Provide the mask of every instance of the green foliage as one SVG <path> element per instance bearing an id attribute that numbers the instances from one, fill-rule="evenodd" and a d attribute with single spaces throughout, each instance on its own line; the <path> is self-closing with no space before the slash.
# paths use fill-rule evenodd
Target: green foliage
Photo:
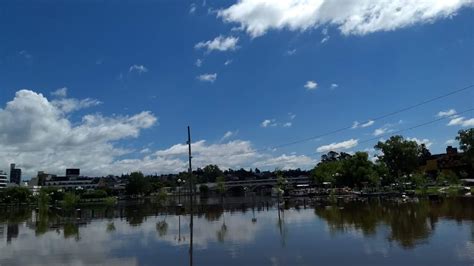
<path id="1" fill-rule="evenodd" d="M 73 193 L 67 192 L 69 193 L 65 193 L 63 202 L 62 203 L 63 208 L 67 210 L 71 210 L 75 207 L 76 207 L 79 201 L 79 196 L 78 196 Z"/>
<path id="2" fill-rule="evenodd" d="M 87 191 L 81 195 L 81 199 L 97 199 L 106 198 L 108 195 L 106 191 L 102 190 L 89 190 L 91 191 Z"/>
<path id="3" fill-rule="evenodd" d="M 132 173 L 131 173 L 129 178 L 128 183 L 126 186 L 126 191 L 128 195 L 146 195 L 150 193 L 151 188 L 150 184 L 149 179 L 144 177 L 144 175 L 140 172 L 134 172 Z"/>
<path id="4" fill-rule="evenodd" d="M 223 173 L 222 172 L 217 165 L 207 165 L 202 169 L 203 171 L 204 182 L 215 182 L 217 178 L 217 177 L 222 176 Z"/>
<path id="5" fill-rule="evenodd" d="M 207 197 L 209 194 L 209 188 L 208 186 L 203 184 L 204 185 L 200 185 L 199 189 L 200 193 L 200 196 L 203 197 Z"/>
<path id="6" fill-rule="evenodd" d="M 328 154 L 322 156 L 322 161 L 312 170 L 311 175 L 314 179 L 316 183 L 320 185 L 324 182 L 330 182 L 339 186 L 360 187 L 367 185 L 372 186 L 378 184 L 379 178 L 379 170 L 381 173 L 383 168 L 377 169 L 376 165 L 369 160 L 367 152 L 357 152 L 356 154 L 352 155 L 345 153 L 339 154 L 335 152 L 329 152 Z"/>
<path id="7" fill-rule="evenodd" d="M 459 141 L 459 148 L 463 151 L 465 160 L 474 168 L 474 128 L 469 128 L 471 129 L 461 130 L 458 133 L 458 135 L 455 139 Z"/>
<path id="8" fill-rule="evenodd" d="M 30 192 L 28 188 L 22 187 L 11 187 L 0 190 L 0 203 L 12 204 L 25 203 L 29 203 L 33 201 L 34 199 L 31 192 Z"/>
<path id="9" fill-rule="evenodd" d="M 218 176 L 216 180 L 217 184 L 217 189 L 222 196 L 225 192 L 225 178 L 222 176 Z"/>
<path id="10" fill-rule="evenodd" d="M 421 146 L 414 141 L 405 140 L 402 136 L 391 136 L 390 139 L 384 142 L 378 142 L 375 148 L 383 153 L 383 155 L 379 156 L 379 159 L 385 163 L 388 169 L 390 174 L 398 180 L 401 176 L 408 176 L 412 173 L 417 169 L 419 164 L 419 160 L 422 155 L 422 150 Z"/>
<path id="11" fill-rule="evenodd" d="M 330 182 L 334 184 L 336 179 L 336 176 L 340 174 L 342 170 L 342 163 L 339 161 L 330 161 L 328 162 L 324 162 L 320 163 L 311 171 L 311 175 L 314 180 L 316 184 L 320 185 L 324 182 Z"/>
<path id="12" fill-rule="evenodd" d="M 336 182 L 339 186 L 360 187 L 366 185 L 373 186 L 378 183 L 378 177 L 377 173 L 374 169 L 374 165 L 368 158 L 368 154 L 365 152 L 356 152 L 354 155 L 342 161 L 342 174 L 337 178 Z"/>
<path id="13" fill-rule="evenodd" d="M 455 184 L 459 184 L 459 180 L 460 181 L 457 175 L 452 171 L 448 170 L 445 170 L 438 174 L 438 175 L 436 179 L 436 183 L 439 185 Z"/>

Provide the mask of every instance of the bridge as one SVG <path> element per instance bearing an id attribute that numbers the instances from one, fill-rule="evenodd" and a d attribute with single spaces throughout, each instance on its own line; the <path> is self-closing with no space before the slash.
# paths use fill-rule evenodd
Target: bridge
<path id="1" fill-rule="evenodd" d="M 250 191 L 254 191 L 258 188 L 267 187 L 273 187 L 277 185 L 277 178 L 275 177 L 265 179 L 246 180 L 238 181 L 230 181 L 224 182 L 224 187 L 226 191 L 236 188 L 246 188 Z M 310 184 L 310 178 L 306 176 L 301 176 L 299 177 L 294 177 L 286 178 L 285 184 L 289 185 Z M 217 189 L 217 183 L 206 183 L 209 189 L 213 190 Z"/>

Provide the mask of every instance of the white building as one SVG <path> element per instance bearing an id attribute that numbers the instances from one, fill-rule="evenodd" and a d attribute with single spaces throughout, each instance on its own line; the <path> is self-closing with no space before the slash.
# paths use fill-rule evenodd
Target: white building
<path id="1" fill-rule="evenodd" d="M 3 189 L 7 187 L 8 181 L 7 175 L 2 171 L 0 171 L 0 189 Z"/>

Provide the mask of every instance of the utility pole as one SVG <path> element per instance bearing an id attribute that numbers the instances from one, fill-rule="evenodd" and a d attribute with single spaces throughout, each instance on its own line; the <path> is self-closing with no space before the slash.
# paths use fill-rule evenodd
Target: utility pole
<path id="1" fill-rule="evenodd" d="M 188 148 L 189 163 L 188 174 L 189 181 L 190 195 L 190 247 L 189 252 L 190 266 L 194 265 L 193 264 L 193 211 L 194 191 L 194 186 L 192 178 L 192 164 L 191 143 L 191 137 L 190 128 L 188 125 L 188 142 L 187 140 Z"/>

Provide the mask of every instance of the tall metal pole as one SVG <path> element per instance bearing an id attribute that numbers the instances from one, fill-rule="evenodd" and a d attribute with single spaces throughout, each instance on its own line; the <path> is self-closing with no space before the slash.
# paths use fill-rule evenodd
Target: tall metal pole
<path id="1" fill-rule="evenodd" d="M 190 128 L 188 125 L 188 140 L 187 142 L 188 146 L 189 164 L 188 173 L 190 192 L 190 248 L 189 250 L 190 266 L 194 265 L 193 264 L 193 215 L 194 187 L 192 177 L 192 166 L 191 141 L 191 137 Z"/>

